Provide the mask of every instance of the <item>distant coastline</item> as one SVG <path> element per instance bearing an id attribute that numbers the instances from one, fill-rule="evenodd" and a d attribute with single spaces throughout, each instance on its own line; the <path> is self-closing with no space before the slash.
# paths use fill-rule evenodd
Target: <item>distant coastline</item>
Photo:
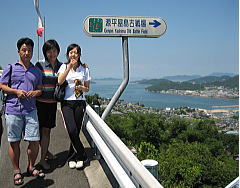
<path id="1" fill-rule="evenodd" d="M 122 80 L 119 78 L 107 77 L 105 78 L 96 78 L 93 80 Z"/>
<path id="2" fill-rule="evenodd" d="M 165 94 L 152 92 L 148 92 L 145 88 L 149 86 L 149 84 L 141 84 L 134 82 L 129 82 L 128 86 L 124 91 L 120 98 L 126 101 L 130 102 L 134 104 L 142 104 L 148 107 L 151 107 L 159 109 L 164 109 L 169 107 L 172 108 L 187 106 L 194 108 L 198 108 L 211 110 L 213 106 L 218 106 L 220 103 L 222 106 L 237 105 L 239 104 L 237 100 L 231 100 L 223 98 L 213 98 L 193 96 L 187 95 Z M 97 83 L 91 85 L 91 88 L 88 94 L 91 95 L 98 93 L 101 97 L 108 98 L 112 98 L 114 94 L 117 90 L 121 83 L 121 80 L 93 80 Z"/>
<path id="3" fill-rule="evenodd" d="M 208 98 L 219 98 L 233 100 L 239 100 L 239 95 L 238 91 L 231 91 L 227 90 L 223 92 L 221 91 L 223 90 L 204 90 L 200 91 L 182 90 L 175 90 L 171 89 L 166 91 L 165 90 L 159 91 L 152 91 L 145 88 L 146 91 L 151 92 L 165 94 L 174 94 L 178 95 L 193 96 Z"/>
<path id="4" fill-rule="evenodd" d="M 143 80 L 137 81 L 137 83 L 142 84 L 147 84 L 151 86 L 146 87 L 145 90 L 150 92 L 166 94 L 173 94 L 190 96 L 194 96 L 212 98 L 234 99 L 237 100 L 239 99 L 239 75 L 236 75 L 232 77 L 227 75 L 224 75 L 219 77 L 217 76 L 210 76 L 202 77 L 186 81 L 181 82 L 177 81 L 173 81 L 165 79 L 159 79 Z"/>

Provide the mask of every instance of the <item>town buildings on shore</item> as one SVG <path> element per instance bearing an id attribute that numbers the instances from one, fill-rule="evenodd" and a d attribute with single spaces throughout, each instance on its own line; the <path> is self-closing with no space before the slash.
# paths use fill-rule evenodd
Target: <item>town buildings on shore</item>
<path id="1" fill-rule="evenodd" d="M 203 90 L 177 90 L 173 89 L 158 91 L 159 93 L 168 94 L 189 95 L 192 96 L 206 97 L 217 98 L 236 99 L 239 99 L 239 89 L 237 88 L 232 89 L 226 88 L 225 88 L 222 86 L 216 87 L 218 86 L 214 86 L 212 87 L 205 87 L 205 89 Z"/>
<path id="2" fill-rule="evenodd" d="M 173 108 L 157 109 L 150 107 L 146 107 L 143 105 L 138 104 L 134 104 L 120 100 L 115 104 L 115 105 L 113 109 L 112 110 L 112 114 L 115 114 L 124 115 L 131 112 L 134 113 L 152 113 L 164 115 L 169 118 L 173 117 L 180 118 L 202 119 L 210 118 L 216 120 L 216 126 L 222 130 L 222 131 L 229 132 L 239 133 L 239 113 L 238 109 L 230 109 L 230 110 L 217 113 L 211 113 L 211 111 L 203 109 L 186 107 Z M 100 103 L 102 108 L 105 108 L 110 101 L 110 99 L 101 99 Z"/>

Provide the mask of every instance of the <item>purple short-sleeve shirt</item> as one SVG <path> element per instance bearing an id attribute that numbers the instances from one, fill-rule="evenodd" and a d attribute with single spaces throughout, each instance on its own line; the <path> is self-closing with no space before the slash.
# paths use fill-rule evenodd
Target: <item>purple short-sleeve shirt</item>
<path id="1" fill-rule="evenodd" d="M 15 63 L 7 66 L 3 71 L 2 76 L 0 80 L 1 83 L 8 83 L 11 75 L 11 82 L 9 87 L 26 91 L 26 92 L 36 90 L 38 86 L 42 85 L 42 75 L 39 69 L 37 68 L 32 64 L 31 63 L 28 69 L 25 69 L 18 61 Z M 8 114 L 27 114 L 32 111 L 36 109 L 36 104 L 35 106 L 36 101 L 35 97 L 29 97 L 24 99 L 16 97 L 18 96 L 16 95 L 8 95 L 8 97 L 6 103 L 6 111 L 4 111 Z M 12 72 L 10 76 L 10 68 L 12 65 Z"/>

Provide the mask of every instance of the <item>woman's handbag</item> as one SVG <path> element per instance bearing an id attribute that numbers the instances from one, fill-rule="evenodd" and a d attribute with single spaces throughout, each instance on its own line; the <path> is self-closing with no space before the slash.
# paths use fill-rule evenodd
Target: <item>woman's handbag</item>
<path id="1" fill-rule="evenodd" d="M 1 94 L 0 108 L 0 115 L 1 117 L 4 113 L 5 115 L 6 102 L 7 98 L 7 94 L 5 93 L 1 90 L 0 96 Z"/>
<path id="2" fill-rule="evenodd" d="M 2 115 L 5 114 L 6 104 L 7 99 L 8 95 L 9 94 L 5 93 L 1 88 L 0 90 L 1 94 L 0 92 L 1 97 L 0 95 L 1 99 L 0 100 L 1 100 L 0 107 L 0 119 Z M 11 87 L 11 82 L 12 70 L 12 66 L 13 65 L 9 64 L 10 65 L 10 69 L 9 73 L 10 77 L 9 76 L 8 86 Z"/>
<path id="3" fill-rule="evenodd" d="M 56 85 L 54 93 L 54 96 L 53 96 L 56 101 L 61 102 L 64 100 L 65 94 L 65 89 L 68 84 L 67 80 L 66 82 L 65 80 L 64 83 L 60 85 L 58 84 Z"/>

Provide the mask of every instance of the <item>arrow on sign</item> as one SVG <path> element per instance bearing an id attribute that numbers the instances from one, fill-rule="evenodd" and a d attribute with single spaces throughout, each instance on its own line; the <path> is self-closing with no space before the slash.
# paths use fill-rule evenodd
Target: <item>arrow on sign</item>
<path id="1" fill-rule="evenodd" d="M 156 20 L 153 21 L 155 22 L 149 22 L 149 25 L 153 25 L 153 27 L 157 27 L 162 24 Z"/>

